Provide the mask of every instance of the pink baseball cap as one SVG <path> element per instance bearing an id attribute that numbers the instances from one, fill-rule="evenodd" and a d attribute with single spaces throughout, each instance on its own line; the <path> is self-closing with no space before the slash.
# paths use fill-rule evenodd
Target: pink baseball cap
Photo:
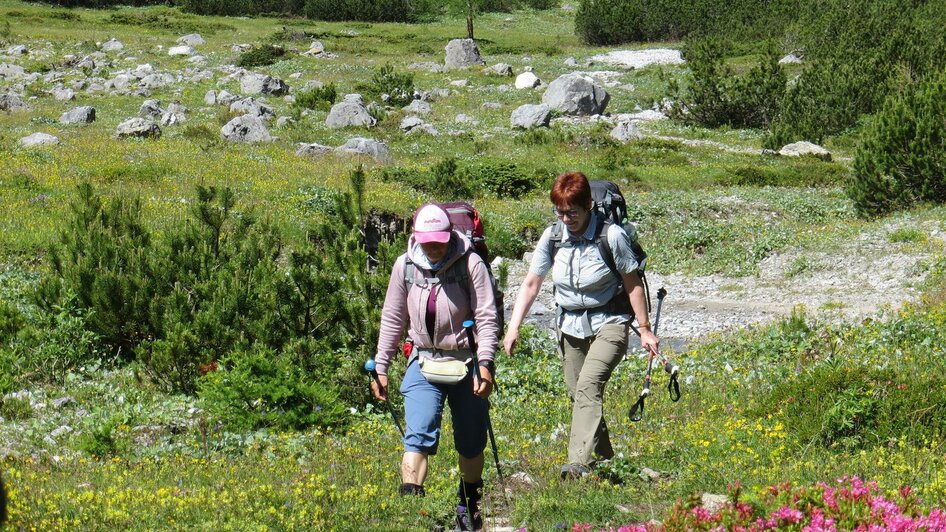
<path id="1" fill-rule="evenodd" d="M 427 204 L 420 207 L 416 212 L 414 218 L 413 232 L 415 240 L 419 243 L 428 243 L 432 242 L 443 243 L 449 242 L 451 235 L 452 225 L 446 212 L 440 207 L 434 204 Z"/>

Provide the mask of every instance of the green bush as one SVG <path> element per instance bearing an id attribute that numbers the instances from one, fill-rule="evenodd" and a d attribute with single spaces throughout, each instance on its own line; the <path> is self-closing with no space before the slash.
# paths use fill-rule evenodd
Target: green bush
<path id="1" fill-rule="evenodd" d="M 276 15 L 302 15 L 304 8 L 305 0 L 176 0 L 182 10 L 201 15 L 233 16 L 271 14 Z"/>
<path id="2" fill-rule="evenodd" d="M 780 58 L 777 48 L 770 41 L 756 65 L 743 75 L 737 75 L 724 61 L 724 44 L 717 39 L 706 39 L 688 43 L 685 54 L 690 70 L 685 80 L 686 88 L 682 89 L 673 79 L 669 84 L 670 97 L 674 102 L 669 115 L 675 118 L 709 127 L 723 126 L 758 128 L 768 127 L 777 114 L 786 86 L 786 76 L 778 62 Z"/>
<path id="3" fill-rule="evenodd" d="M 534 189 L 536 185 L 536 179 L 530 179 L 515 163 L 488 161 L 473 163 L 464 169 L 465 180 L 476 183 L 486 192 L 498 198 L 518 198 Z"/>
<path id="4" fill-rule="evenodd" d="M 386 64 L 374 72 L 369 82 L 360 84 L 356 87 L 369 98 L 374 100 L 381 101 L 384 94 L 388 95 L 387 103 L 394 106 L 403 106 L 408 104 L 412 101 L 414 89 L 413 80 L 413 74 L 405 72 L 401 73 L 397 72 L 392 64 Z"/>
<path id="5" fill-rule="evenodd" d="M 946 202 L 946 123 L 943 119 L 946 114 L 946 70 L 933 80 L 891 96 L 865 133 L 855 153 L 854 169 L 848 192 L 861 216 L 878 216 L 895 209 L 909 207 L 920 201 Z"/>
<path id="6" fill-rule="evenodd" d="M 335 102 L 337 98 L 337 93 L 335 84 L 331 83 L 323 87 L 317 87 L 310 90 L 298 92 L 295 96 L 294 106 L 307 109 L 320 110 L 328 111 Z"/>
<path id="7" fill-rule="evenodd" d="M 289 358 L 267 349 L 258 349 L 247 353 L 234 352 L 222 361 L 219 369 L 208 373 L 200 379 L 199 394 L 207 411 L 224 422 L 230 430 L 240 432 L 264 427 L 282 429 L 300 429 L 310 426 L 331 427 L 344 423 L 347 409 L 337 390 L 330 384 L 315 381 L 311 375 Z"/>
<path id="8" fill-rule="evenodd" d="M 237 61 L 237 65 L 244 68 L 251 68 L 261 66 L 269 65 L 278 61 L 287 53 L 283 48 L 273 45 L 265 44 L 242 53 Z"/>
<path id="9" fill-rule="evenodd" d="M 308 18 L 319 20 L 336 21 L 352 20 L 374 22 L 414 22 L 422 12 L 414 8 L 410 0 L 306 0 L 304 11 Z"/>

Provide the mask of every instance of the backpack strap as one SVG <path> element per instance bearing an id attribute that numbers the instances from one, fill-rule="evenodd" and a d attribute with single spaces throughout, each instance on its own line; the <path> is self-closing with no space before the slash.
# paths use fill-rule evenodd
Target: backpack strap
<path id="1" fill-rule="evenodd" d="M 472 291 L 471 286 L 471 277 L 469 271 L 469 257 L 474 251 L 471 247 L 445 271 L 441 271 L 439 276 L 432 278 L 428 278 L 418 279 L 416 275 L 416 266 L 409 256 L 405 256 L 404 279 L 405 289 L 409 291 L 410 285 L 415 284 L 419 286 L 428 286 L 432 284 L 446 284 L 455 283 L 459 284 L 466 294 L 469 301 L 470 300 Z"/>

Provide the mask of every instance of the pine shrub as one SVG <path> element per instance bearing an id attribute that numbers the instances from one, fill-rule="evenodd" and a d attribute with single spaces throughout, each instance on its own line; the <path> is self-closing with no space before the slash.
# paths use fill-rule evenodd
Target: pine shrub
<path id="1" fill-rule="evenodd" d="M 305 91 L 301 91 L 295 95 L 295 99 L 294 106 L 306 109 L 315 109 L 328 111 L 335 102 L 337 98 L 337 92 L 335 84 L 331 83 L 322 87 L 318 87 Z"/>
<path id="2" fill-rule="evenodd" d="M 306 0 L 304 11 L 306 16 L 311 19 L 331 21 L 402 22 L 413 22 L 420 13 L 414 8 L 409 0 Z"/>
<path id="3" fill-rule="evenodd" d="M 237 61 L 237 65 L 244 68 L 250 68 L 272 64 L 280 60 L 287 52 L 282 48 L 274 45 L 265 44 L 242 53 Z"/>
<path id="4" fill-rule="evenodd" d="M 786 75 L 778 63 L 779 55 L 774 44 L 770 42 L 765 48 L 757 64 L 743 75 L 738 75 L 725 63 L 724 45 L 719 39 L 706 39 L 688 43 L 685 53 L 690 70 L 685 80 L 685 89 L 673 80 L 669 84 L 670 97 L 674 101 L 670 115 L 685 122 L 695 123 L 708 127 L 722 126 L 760 128 L 767 127 L 776 116 L 786 88 Z"/>
<path id="5" fill-rule="evenodd" d="M 890 96 L 865 133 L 855 153 L 853 175 L 847 191 L 861 216 L 878 216 L 899 208 L 907 208 L 920 201 L 946 202 L 946 88 L 946 70 L 929 81 L 910 88 L 903 94 Z"/>

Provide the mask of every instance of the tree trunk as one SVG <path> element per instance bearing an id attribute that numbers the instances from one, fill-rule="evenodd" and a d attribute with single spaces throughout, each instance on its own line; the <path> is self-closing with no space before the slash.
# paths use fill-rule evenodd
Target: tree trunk
<path id="1" fill-rule="evenodd" d="M 473 22 L 473 17 L 468 15 L 467 20 L 467 27 L 468 39 L 472 40 L 474 39 Z"/>

